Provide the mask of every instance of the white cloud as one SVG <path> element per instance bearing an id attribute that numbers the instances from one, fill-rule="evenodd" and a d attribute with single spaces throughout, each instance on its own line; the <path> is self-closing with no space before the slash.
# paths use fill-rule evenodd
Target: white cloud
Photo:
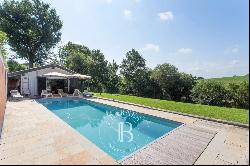
<path id="1" fill-rule="evenodd" d="M 133 0 L 137 3 L 141 2 L 141 0 Z"/>
<path id="2" fill-rule="evenodd" d="M 125 16 L 131 16 L 132 14 L 131 10 L 125 9 L 123 13 L 124 13 Z"/>
<path id="3" fill-rule="evenodd" d="M 123 13 L 124 17 L 129 20 L 135 20 L 135 19 L 131 10 L 125 9 L 124 8 Z"/>
<path id="4" fill-rule="evenodd" d="M 106 0 L 107 4 L 108 2 L 109 4 L 113 2 L 113 0 Z"/>
<path id="5" fill-rule="evenodd" d="M 219 60 L 218 62 L 210 61 L 205 61 L 199 60 L 201 61 L 194 62 L 185 70 L 189 70 L 191 74 L 192 73 L 197 76 L 203 76 L 207 78 L 216 77 L 229 76 L 238 75 L 242 75 L 246 73 L 247 73 L 246 68 L 247 65 L 237 60 L 225 61 L 227 62 Z"/>
<path id="6" fill-rule="evenodd" d="M 226 48 L 224 52 L 227 54 L 232 53 L 234 53 L 235 54 L 240 52 L 240 46 L 238 45 L 234 45 L 234 46 L 227 48 Z"/>
<path id="7" fill-rule="evenodd" d="M 236 53 L 238 53 L 240 49 L 235 47 L 236 48 L 232 48 L 231 51 L 231 52 Z"/>
<path id="8" fill-rule="evenodd" d="M 160 20 L 165 21 L 172 21 L 174 18 L 174 14 L 170 11 L 165 11 L 167 12 L 158 13 L 158 15 L 160 19 Z"/>
<path id="9" fill-rule="evenodd" d="M 158 45 L 150 43 L 149 43 L 145 45 L 146 46 L 139 50 L 142 52 L 144 52 L 148 51 L 158 53 L 160 51 L 160 47 Z"/>
<path id="10" fill-rule="evenodd" d="M 194 51 L 190 48 L 180 48 L 177 52 L 177 53 L 182 54 L 189 54 L 193 52 Z"/>
<path id="11" fill-rule="evenodd" d="M 247 73 L 248 73 L 248 69 L 249 65 L 248 61 L 243 61 L 239 59 L 221 59 L 220 57 L 216 58 L 216 60 L 198 56 L 192 54 L 189 56 L 175 56 L 179 54 L 169 54 L 165 61 L 166 61 L 174 65 L 179 68 L 179 70 L 183 72 L 190 73 L 196 76 L 201 76 L 206 78 L 219 77 L 228 76 L 239 75 L 243 75 Z"/>
<path id="12" fill-rule="evenodd" d="M 240 61 L 238 60 L 233 60 L 228 64 L 232 65 L 236 65 L 240 63 Z"/>

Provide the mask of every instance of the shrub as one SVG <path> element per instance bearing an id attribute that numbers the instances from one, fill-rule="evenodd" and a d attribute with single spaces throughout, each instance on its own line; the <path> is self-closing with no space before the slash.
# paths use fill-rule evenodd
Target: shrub
<path id="1" fill-rule="evenodd" d="M 178 101 L 190 101 L 189 97 L 192 89 L 196 81 L 196 78 L 189 74 L 184 73 L 180 73 L 176 67 L 170 64 L 166 63 L 159 65 L 153 70 L 151 77 L 155 80 L 153 81 L 158 84 L 162 93 L 162 98 L 164 99 Z"/>
<path id="2" fill-rule="evenodd" d="M 229 93 L 225 86 L 222 83 L 214 81 L 206 80 L 208 81 L 201 81 L 196 84 L 192 90 L 191 94 L 190 96 L 193 101 L 200 104 L 214 105 L 219 106 L 224 106 L 228 105 L 228 93 Z"/>
<path id="3" fill-rule="evenodd" d="M 241 108 L 249 109 L 249 84 L 245 81 L 239 84 L 234 83 L 230 83 L 228 86 L 228 89 L 230 97 L 229 99 L 232 107 Z"/>

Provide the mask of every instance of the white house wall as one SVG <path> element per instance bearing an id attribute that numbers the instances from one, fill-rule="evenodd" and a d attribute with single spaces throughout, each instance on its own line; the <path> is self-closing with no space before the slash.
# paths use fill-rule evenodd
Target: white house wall
<path id="1" fill-rule="evenodd" d="M 35 96 L 39 95 L 38 92 L 38 88 L 37 77 L 39 76 L 43 76 L 41 75 L 46 74 L 52 72 L 57 72 L 65 74 L 73 74 L 71 73 L 70 73 L 62 69 L 55 67 L 54 69 L 50 68 L 40 69 L 42 70 L 32 71 L 27 73 L 26 72 L 24 76 L 27 76 L 29 80 L 29 89 L 31 96 Z M 21 83 L 22 85 L 22 82 Z"/>

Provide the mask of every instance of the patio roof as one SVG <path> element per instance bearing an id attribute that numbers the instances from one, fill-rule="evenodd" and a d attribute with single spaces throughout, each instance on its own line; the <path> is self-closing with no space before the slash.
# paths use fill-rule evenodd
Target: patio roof
<path id="1" fill-rule="evenodd" d="M 44 74 L 40 77 L 45 77 L 49 79 L 63 79 L 76 78 L 84 80 L 91 79 L 91 76 L 78 74 L 68 75 L 70 74 L 65 74 L 57 72 L 51 72 L 49 73 Z"/>
<path id="2" fill-rule="evenodd" d="M 74 78 L 83 79 L 81 80 L 91 79 L 91 76 L 78 74 L 73 74 L 72 77 Z"/>
<path id="3" fill-rule="evenodd" d="M 12 77 L 22 75 L 22 74 L 30 72 L 39 70 L 49 68 L 59 68 L 68 72 L 72 74 L 73 74 L 77 73 L 73 71 L 62 66 L 55 64 L 48 64 L 50 65 L 46 65 L 42 66 L 29 69 L 12 72 L 9 72 L 8 75 L 8 77 Z"/>
<path id="4" fill-rule="evenodd" d="M 62 74 L 64 73 L 55 72 L 51 72 L 49 73 L 43 74 L 42 77 L 45 77 L 51 79 L 67 79 L 71 76 L 70 75 Z"/>

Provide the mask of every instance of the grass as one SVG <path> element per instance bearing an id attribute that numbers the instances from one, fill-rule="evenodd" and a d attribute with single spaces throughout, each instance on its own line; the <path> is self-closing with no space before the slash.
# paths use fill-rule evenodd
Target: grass
<path id="1" fill-rule="evenodd" d="M 117 100 L 127 102 L 149 106 L 158 108 L 166 110 L 168 110 L 185 113 L 195 115 L 218 119 L 235 122 L 246 124 L 250 123 L 249 122 L 249 110 L 232 108 L 220 107 L 215 106 L 211 106 L 196 104 L 178 102 L 163 100 L 147 98 L 138 97 L 134 96 L 122 95 L 116 95 L 105 93 L 100 94 L 95 92 L 95 96 Z"/>
<path id="2" fill-rule="evenodd" d="M 244 75 L 246 76 L 238 76 L 228 77 L 216 78 L 206 79 L 208 80 L 212 80 L 224 83 L 224 84 L 235 83 L 239 84 L 240 83 L 244 81 L 249 82 L 249 75 Z"/>

